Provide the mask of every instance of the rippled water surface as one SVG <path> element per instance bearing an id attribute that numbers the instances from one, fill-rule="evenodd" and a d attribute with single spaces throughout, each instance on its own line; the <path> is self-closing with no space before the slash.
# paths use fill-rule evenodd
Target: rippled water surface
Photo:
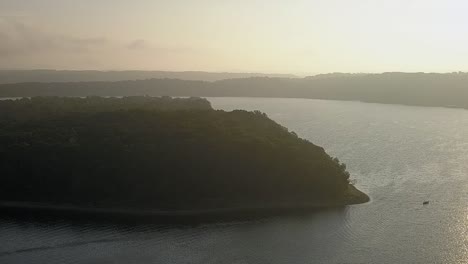
<path id="1" fill-rule="evenodd" d="M 210 98 L 214 107 L 227 110 L 240 109 L 264 111 L 273 119 L 323 148 L 346 163 L 359 188 L 371 196 L 372 201 L 368 204 L 321 212 L 313 212 L 306 214 L 190 225 L 144 224 L 116 224 L 63 220 L 40 221 L 5 217 L 0 218 L 0 263 L 289 263 L 468 263 L 468 111 L 459 109 L 431 108 L 332 101 L 292 99 L 232 98 Z M 426 200 L 431 202 L 427 205 L 421 204 Z"/>

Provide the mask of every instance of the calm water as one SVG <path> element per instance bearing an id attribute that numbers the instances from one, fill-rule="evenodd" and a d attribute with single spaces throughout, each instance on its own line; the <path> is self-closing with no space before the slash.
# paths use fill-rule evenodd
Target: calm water
<path id="1" fill-rule="evenodd" d="M 193 225 L 194 226 L 153 224 L 130 225 L 83 222 L 78 223 L 65 220 L 43 221 L 31 221 L 0 217 L 0 263 L 289 263 L 468 263 L 468 111 L 459 109 L 431 108 L 330 101 L 295 99 L 211 98 L 214 108 L 230 110 L 235 109 L 260 110 L 265 112 L 273 119 L 313 142 L 324 147 L 328 153 L 345 162 L 358 187 L 372 196 L 372 202 L 339 210 L 292 216 L 275 217 L 252 220 Z M 421 205 L 426 200 L 430 201 L 430 205 Z"/>

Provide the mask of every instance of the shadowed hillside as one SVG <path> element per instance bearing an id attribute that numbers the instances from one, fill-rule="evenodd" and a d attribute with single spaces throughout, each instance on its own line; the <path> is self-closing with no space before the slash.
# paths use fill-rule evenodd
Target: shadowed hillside
<path id="1" fill-rule="evenodd" d="M 115 99 L 91 98 L 84 99 L 38 98 L 0 102 L 0 107 L 10 114 L 22 113 L 20 119 L 1 118 L 0 123 L 0 164 L 2 171 L 0 193 L 0 201 L 32 202 L 55 205 L 62 204 L 86 207 L 148 209 L 181 209 L 188 210 L 255 206 L 260 208 L 264 206 L 318 206 L 341 205 L 366 202 L 369 198 L 349 184 L 349 175 L 345 165 L 327 155 L 324 149 L 298 137 L 260 112 L 235 111 L 229 112 L 212 110 L 205 99 L 142 98 Z M 188 104 L 184 109 L 179 108 L 182 103 Z M 177 107 L 166 107 L 173 103 Z M 54 112 L 49 109 L 61 109 Z M 29 111 L 35 114 L 24 114 Z"/>

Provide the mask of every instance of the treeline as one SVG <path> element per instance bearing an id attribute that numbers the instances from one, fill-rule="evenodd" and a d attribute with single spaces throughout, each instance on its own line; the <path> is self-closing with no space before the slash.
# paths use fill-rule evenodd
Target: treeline
<path id="1" fill-rule="evenodd" d="M 28 121 L 68 115 L 69 113 L 96 112 L 108 112 L 124 110 L 157 110 L 164 111 L 187 110 L 208 110 L 212 109 L 210 102 L 205 99 L 193 97 L 189 98 L 156 97 L 142 96 L 135 96 L 119 98 L 111 97 L 102 97 L 92 96 L 87 98 L 73 97 L 40 97 L 24 98 L 16 100 L 4 100 L 0 101 L 0 123 L 4 123 L 10 121 Z"/>
<path id="2" fill-rule="evenodd" d="M 104 82 L 48 83 L 25 83 L 0 85 L 0 97 L 57 96 L 89 96 L 93 95 L 106 96 L 121 96 L 140 95 L 163 96 L 242 97 L 271 97 L 325 99 L 330 100 L 348 100 L 381 103 L 395 104 L 468 108 L 468 73 L 439 74 L 413 73 L 385 73 L 383 74 L 338 74 L 320 75 L 303 79 L 293 78 L 274 78 L 262 77 L 222 80 L 214 82 L 167 79 L 157 79 L 134 81 Z"/>
<path id="3" fill-rule="evenodd" d="M 117 99 L 91 98 L 84 99 L 45 98 L 34 98 L 25 102 L 30 105 L 24 108 L 25 100 L 11 101 L 5 104 L 18 104 L 17 109 L 36 112 L 47 101 L 65 113 L 50 115 L 45 111 L 32 119 L 0 119 L 0 164 L 1 170 L 0 201 L 18 201 L 100 207 L 175 209 L 225 208 L 234 206 L 288 203 L 345 204 L 358 202 L 349 200 L 349 176 L 345 165 L 327 155 L 324 149 L 298 137 L 260 112 L 235 111 L 229 112 L 198 108 L 172 111 L 162 111 L 156 107 L 126 108 L 114 107 L 111 112 L 105 104 L 124 105 L 137 99 Z M 174 103 L 182 100 L 190 104 L 195 99 L 172 99 Z M 83 111 L 83 105 L 88 103 L 93 111 Z M 167 99 L 138 98 L 143 101 Z M 359 202 L 368 201 L 363 193 Z"/>

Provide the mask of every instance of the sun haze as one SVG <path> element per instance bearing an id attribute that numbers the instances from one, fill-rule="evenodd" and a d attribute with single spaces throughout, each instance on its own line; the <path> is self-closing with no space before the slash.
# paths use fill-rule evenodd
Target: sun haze
<path id="1" fill-rule="evenodd" d="M 187 70 L 308 74 L 331 72 L 369 72 L 402 71 L 446 72 L 467 70 L 468 22 L 468 3 L 460 0 L 437 1 L 433 0 L 396 0 L 392 1 L 374 0 L 281 1 L 273 0 L 228 1 L 220 0 L 151 1 L 109 0 L 96 1 L 86 0 L 2 0 L 0 4 L 0 69 L 26 69 L 49 68 L 55 69 L 144 70 L 165 70 L 180 71 Z"/>

